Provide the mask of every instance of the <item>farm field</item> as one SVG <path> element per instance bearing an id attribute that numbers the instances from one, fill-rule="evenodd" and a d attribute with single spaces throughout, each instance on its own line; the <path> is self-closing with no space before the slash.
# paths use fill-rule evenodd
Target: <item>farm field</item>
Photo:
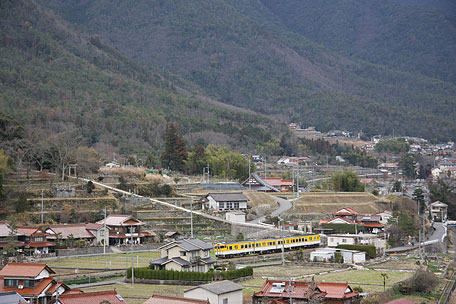
<path id="1" fill-rule="evenodd" d="M 362 192 L 358 193 L 346 193 L 324 192 L 312 192 L 308 193 L 302 193 L 300 198 L 296 202 L 296 210 L 290 211 L 289 212 L 311 214 L 319 214 L 317 213 L 330 214 L 344 207 L 349 206 L 359 212 L 367 214 L 374 214 L 382 210 L 377 204 L 379 198 L 369 193 Z"/>
<path id="2" fill-rule="evenodd" d="M 131 254 L 107 254 L 105 255 L 90 256 L 80 257 L 69 257 L 52 259 L 44 261 L 48 266 L 53 267 L 60 267 L 83 268 L 98 268 L 102 269 L 117 268 L 121 268 L 125 269 L 127 261 L 130 267 L 131 265 Z M 137 261 L 139 266 L 139 267 L 143 267 L 148 266 L 151 260 L 160 258 L 160 251 L 149 251 L 145 252 L 134 253 L 134 259 L 135 267 L 137 267 Z M 109 268 L 109 262 L 111 263 Z"/>
<path id="3" fill-rule="evenodd" d="M 251 296 L 254 292 L 258 291 L 265 282 L 267 278 L 282 279 L 287 280 L 291 277 L 297 280 L 308 280 L 312 278 L 308 277 L 302 278 L 304 276 L 321 273 L 333 270 L 332 268 L 328 267 L 316 267 L 289 265 L 283 266 L 270 266 L 264 267 L 254 268 L 253 279 L 239 283 L 245 288 L 243 289 L 244 296 L 249 295 Z"/>
<path id="4" fill-rule="evenodd" d="M 379 292 L 383 292 L 383 278 L 381 275 L 382 273 L 386 273 L 388 277 L 386 281 L 386 289 L 398 282 L 403 281 L 411 277 L 414 273 L 410 272 L 386 271 L 366 270 L 351 270 L 349 271 L 319 275 L 315 276 L 315 281 L 340 282 L 348 282 L 352 288 L 359 286 L 363 289 L 364 292 L 372 293 Z M 366 285 L 371 284 L 373 285 Z"/>
<path id="5" fill-rule="evenodd" d="M 416 270 L 418 269 L 424 266 L 422 266 L 423 260 L 402 258 L 397 258 L 399 259 L 393 259 L 386 262 L 373 265 L 368 267 L 368 268 L 373 269 L 378 269 L 407 270 Z M 419 264 L 416 263 L 419 262 Z"/>

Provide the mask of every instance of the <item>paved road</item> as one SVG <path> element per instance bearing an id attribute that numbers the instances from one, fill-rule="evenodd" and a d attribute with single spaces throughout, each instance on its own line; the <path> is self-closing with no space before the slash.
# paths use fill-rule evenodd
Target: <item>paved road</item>
<path id="1" fill-rule="evenodd" d="M 99 286 L 106 285 L 116 284 L 120 283 L 124 283 L 124 281 L 123 279 L 119 279 L 117 280 L 110 280 L 102 281 L 91 283 L 76 285 L 71 285 L 71 288 L 82 288 Z"/>
<path id="2" fill-rule="evenodd" d="M 278 203 L 279 204 L 279 208 L 270 213 L 272 217 L 277 216 L 287 211 L 292 208 L 292 204 L 291 202 L 287 200 L 276 196 L 272 196 Z M 265 220 L 265 216 L 264 216 L 262 217 L 261 217 L 251 221 L 248 222 L 257 224 L 261 221 L 263 221 Z"/>
<path id="3" fill-rule="evenodd" d="M 447 234 L 446 227 L 443 223 L 439 223 L 437 222 L 432 225 L 435 229 L 432 233 L 424 243 L 424 245 L 443 242 L 444 238 Z M 392 248 L 386 250 L 386 253 L 393 252 L 399 252 L 406 251 L 414 249 L 419 248 L 419 244 L 415 242 L 415 245 L 410 247 L 408 246 L 403 246 Z"/>

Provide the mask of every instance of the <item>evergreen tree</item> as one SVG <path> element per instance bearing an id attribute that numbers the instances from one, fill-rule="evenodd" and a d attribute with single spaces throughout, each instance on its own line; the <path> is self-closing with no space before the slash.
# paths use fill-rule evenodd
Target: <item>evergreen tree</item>
<path id="1" fill-rule="evenodd" d="M 423 191 L 421 188 L 417 188 L 413 193 L 413 200 L 415 200 L 419 205 L 420 210 L 420 214 L 423 214 L 425 206 L 424 192 Z"/>
<path id="2" fill-rule="evenodd" d="M 165 151 L 163 152 L 161 157 L 163 166 L 172 170 L 178 171 L 182 171 L 185 166 L 185 162 L 184 162 L 187 158 L 187 154 L 186 147 L 185 143 L 181 135 L 179 134 L 177 126 L 174 124 L 170 124 L 167 128 L 165 136 Z"/>
<path id="3" fill-rule="evenodd" d="M 336 173 L 332 175 L 331 180 L 333 188 L 336 191 L 347 192 L 363 192 L 364 190 L 364 186 L 360 181 L 356 173 L 350 170 L 348 171 L 340 172 L 336 172 Z"/>
<path id="4" fill-rule="evenodd" d="M 408 153 L 402 156 L 400 160 L 399 164 L 405 176 L 414 179 L 416 176 L 415 166 L 416 160 L 416 156 L 412 154 Z"/>

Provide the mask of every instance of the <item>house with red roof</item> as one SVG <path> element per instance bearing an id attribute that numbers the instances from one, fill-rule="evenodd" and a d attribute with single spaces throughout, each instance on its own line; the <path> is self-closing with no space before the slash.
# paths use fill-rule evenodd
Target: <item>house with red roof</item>
<path id="1" fill-rule="evenodd" d="M 25 263 L 8 263 L 0 272 L 0 292 L 10 292 L 14 291 L 30 302 L 38 304 L 44 304 L 51 303 L 51 301 L 57 294 L 62 295 L 69 290 L 69 287 L 61 282 L 58 282 L 51 277 L 55 272 L 45 264 Z"/>
<path id="2" fill-rule="evenodd" d="M 96 304 L 105 303 L 104 300 L 111 304 L 128 304 L 115 290 L 110 290 L 108 291 L 86 292 L 68 293 L 62 294 L 64 295 L 59 296 L 57 304 Z"/>
<path id="3" fill-rule="evenodd" d="M 252 297 L 254 304 L 277 303 L 289 303 L 290 293 L 294 303 L 309 303 L 309 300 L 313 300 L 333 304 L 348 304 L 359 303 L 360 300 L 359 293 L 351 288 L 348 283 L 338 283 L 322 282 L 318 283 L 313 281 L 291 281 L 291 286 L 289 281 L 267 279 L 260 291 L 254 293 Z"/>
<path id="4" fill-rule="evenodd" d="M 384 225 L 380 221 L 382 220 L 382 216 L 378 214 L 370 215 L 362 215 L 357 211 L 349 207 L 344 207 L 333 213 L 334 219 L 320 219 L 320 225 L 325 224 L 341 224 L 362 225 L 365 233 L 372 233 L 376 234 L 382 232 L 384 229 Z"/>
<path id="5" fill-rule="evenodd" d="M 103 225 L 106 221 L 106 225 L 109 230 L 109 245 L 134 244 L 139 244 L 143 243 L 145 238 L 149 237 L 149 235 L 144 234 L 141 230 L 144 223 L 141 221 L 131 216 L 127 215 L 118 215 L 112 214 L 104 219 L 97 222 L 96 224 Z"/>
<path id="6" fill-rule="evenodd" d="M 10 248 L 23 248 L 25 245 L 25 243 L 18 240 L 18 236 L 23 234 L 20 233 L 16 230 L 11 228 L 11 226 L 6 222 L 0 222 L 0 247 L 1 249 Z"/>
<path id="7" fill-rule="evenodd" d="M 37 227 L 18 227 L 16 230 L 18 234 L 18 240 L 24 243 L 24 251 L 25 255 L 45 255 L 50 253 L 55 249 L 56 243 L 52 242 L 47 239 L 49 234 Z"/>
<path id="8" fill-rule="evenodd" d="M 49 234 L 48 239 L 52 240 L 56 240 L 58 239 L 63 241 L 80 240 L 84 240 L 90 245 L 94 245 L 94 246 L 103 244 L 103 241 L 108 242 L 109 229 L 102 224 L 92 223 L 80 224 L 68 224 L 50 225 L 46 228 L 46 232 Z"/>
<path id="9" fill-rule="evenodd" d="M 263 178 L 263 180 L 270 185 L 278 189 L 282 192 L 288 192 L 292 191 L 293 183 L 293 181 L 291 180 L 283 180 L 282 178 L 278 177 L 267 177 Z"/>

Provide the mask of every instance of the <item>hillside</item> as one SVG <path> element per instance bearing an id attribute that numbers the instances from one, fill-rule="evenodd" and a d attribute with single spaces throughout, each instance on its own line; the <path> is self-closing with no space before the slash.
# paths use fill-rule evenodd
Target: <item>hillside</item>
<path id="1" fill-rule="evenodd" d="M 49 11 L 28 0 L 0 1 L 0 27 L 2 31 L 0 38 L 0 112 L 10 115 L 26 127 L 36 130 L 44 137 L 69 130 L 75 130 L 82 135 L 83 144 L 112 152 L 127 153 L 146 151 L 159 151 L 166 124 L 177 122 L 191 145 L 200 138 L 206 142 L 222 143 L 237 147 L 253 147 L 258 143 L 271 137 L 270 130 L 282 127 L 271 120 L 233 107 L 229 108 L 208 99 L 193 97 L 194 93 L 182 90 L 157 73 L 145 69 L 102 41 L 97 35 L 89 35 L 77 30 Z"/>
<path id="2" fill-rule="evenodd" d="M 136 1 L 135 5 L 122 1 L 71 1 L 54 0 L 40 2 L 89 32 L 97 33 L 105 41 L 113 45 L 135 61 L 168 70 L 186 79 L 188 88 L 199 91 L 225 103 L 242 107 L 286 121 L 293 121 L 325 130 L 340 128 L 363 132 L 367 135 L 378 133 L 417 135 L 433 140 L 455 139 L 456 123 L 452 118 L 455 114 L 456 87 L 454 83 L 454 44 L 453 20 L 439 10 L 426 6 L 405 4 L 401 1 L 363 4 L 359 1 L 337 1 L 333 2 L 295 1 L 204 0 L 180 1 Z M 368 24 L 361 21 L 372 21 L 370 15 L 379 15 L 379 24 Z"/>

